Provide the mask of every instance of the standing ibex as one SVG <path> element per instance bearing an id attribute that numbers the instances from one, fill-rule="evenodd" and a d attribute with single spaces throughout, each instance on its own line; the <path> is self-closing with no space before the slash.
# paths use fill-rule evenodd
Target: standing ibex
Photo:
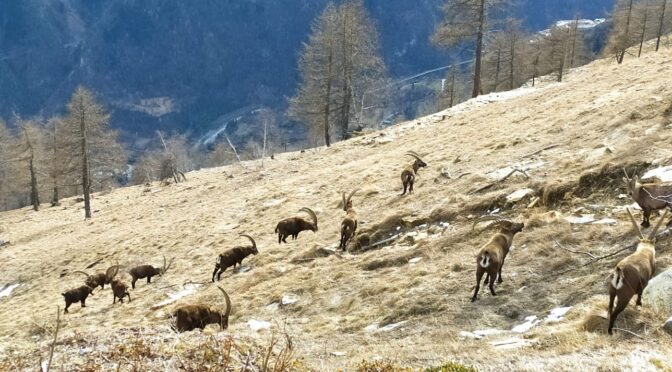
<path id="1" fill-rule="evenodd" d="M 219 255 L 216 264 L 212 277 L 212 282 L 215 282 L 215 275 L 217 275 L 217 280 L 219 281 L 223 272 L 229 267 L 233 266 L 234 270 L 235 270 L 236 265 L 242 265 L 242 261 L 248 256 L 252 254 L 258 254 L 256 243 L 252 237 L 248 235 L 242 234 L 240 236 L 248 238 L 251 242 L 253 246 L 240 246 L 232 248 Z"/>
<path id="2" fill-rule="evenodd" d="M 636 303 L 638 307 L 642 305 L 641 298 L 644 290 L 655 271 L 655 238 L 656 234 L 668 212 L 667 209 L 647 238 L 644 238 L 641 231 L 629 209 L 626 209 L 632 223 L 638 234 L 639 240 L 636 251 L 619 262 L 610 275 L 611 279 L 608 286 L 609 296 L 609 302 L 608 309 L 609 317 L 608 334 L 612 335 L 612 330 L 617 317 L 626 307 L 634 295 L 638 295 Z M 617 296 L 618 301 L 614 310 L 614 300 Z"/>
<path id="3" fill-rule="evenodd" d="M 197 328 L 203 329 L 209 324 L 219 324 L 221 329 L 228 329 L 229 316 L 232 308 L 230 298 L 224 289 L 218 286 L 217 288 L 223 293 L 226 303 L 226 309 L 223 313 L 212 306 L 203 304 L 191 305 L 183 305 L 176 308 L 172 315 L 175 320 L 175 327 L 178 332 L 184 332 L 193 330 Z"/>
<path id="4" fill-rule="evenodd" d="M 161 276 L 166 273 L 172 264 L 175 259 L 171 259 L 167 265 L 165 256 L 163 256 L 163 267 L 160 268 L 149 265 L 143 265 L 132 268 L 129 272 L 132 278 L 131 284 L 133 289 L 135 289 L 135 282 L 139 279 L 147 278 L 147 283 L 151 283 L 151 278 L 154 276 Z"/>
<path id="5" fill-rule="evenodd" d="M 404 189 L 402 195 L 406 194 L 408 187 L 408 192 L 411 193 L 413 192 L 413 187 L 414 183 L 418 170 L 422 167 L 426 167 L 427 165 L 420 157 L 415 151 L 409 151 L 404 154 L 410 156 L 416 159 L 413 163 L 406 166 L 403 170 L 401 174 L 401 178 Z"/>
<path id="6" fill-rule="evenodd" d="M 112 288 L 113 294 L 113 304 L 115 304 L 118 297 L 120 301 L 123 304 L 124 297 L 128 297 L 129 304 L 131 302 L 131 298 L 128 290 L 128 286 L 120 280 L 115 279 L 110 283 Z"/>
<path id="7" fill-rule="evenodd" d="M 347 213 L 341 224 L 341 231 L 340 248 L 345 252 L 347 243 L 355 234 L 357 227 L 358 223 L 357 218 L 357 214 L 352 206 L 352 202 L 351 197 L 360 189 L 354 189 L 349 195 L 346 200 L 345 192 L 342 193 L 343 210 Z"/>
<path id="8" fill-rule="evenodd" d="M 299 217 L 293 217 L 285 219 L 279 222 L 276 227 L 275 232 L 278 233 L 278 240 L 279 244 L 286 243 L 286 239 L 288 236 L 292 236 L 292 240 L 296 239 L 301 231 L 305 231 L 309 230 L 314 232 L 318 231 L 318 224 L 317 217 L 314 211 L 306 207 L 299 210 L 305 212 L 311 216 L 312 223 L 305 220 Z"/>
<path id="9" fill-rule="evenodd" d="M 471 302 L 476 300 L 480 287 L 480 280 L 485 272 L 487 275 L 484 284 L 489 282 L 489 289 L 494 297 L 496 294 L 494 288 L 495 279 L 498 283 L 502 283 L 502 268 L 506 257 L 512 244 L 514 236 L 524 228 L 524 223 L 516 223 L 498 218 L 493 216 L 489 216 L 475 222 L 472 228 L 478 223 L 494 219 L 496 221 L 488 225 L 482 231 L 492 226 L 497 226 L 499 230 L 480 250 L 477 256 L 476 265 L 477 268 L 476 273 L 476 287 Z"/>
<path id="10" fill-rule="evenodd" d="M 101 272 L 94 275 L 90 275 L 83 271 L 74 271 L 74 273 L 82 274 L 86 276 L 85 284 L 93 288 L 100 286 L 103 290 L 105 284 L 110 284 L 111 282 L 118 273 L 119 265 L 115 265 L 108 268 L 105 273 Z"/>
<path id="11" fill-rule="evenodd" d="M 65 306 L 64 313 L 68 313 L 68 309 L 70 305 L 77 302 L 81 302 L 81 308 L 86 307 L 85 302 L 87 297 L 93 293 L 94 288 L 87 285 L 82 286 L 69 290 L 61 294 L 65 300 Z"/>
<path id="12" fill-rule="evenodd" d="M 627 172 L 623 169 L 625 176 L 623 179 L 626 184 L 626 188 L 629 194 L 632 198 L 641 208 L 643 212 L 643 219 L 641 226 L 647 229 L 650 225 L 649 219 L 652 211 L 666 208 L 672 208 L 672 183 L 665 183 L 657 181 L 651 182 L 646 182 L 642 183 L 638 176 L 634 175 L 632 179 L 628 177 Z M 668 223 L 669 227 L 672 223 L 672 219 Z"/>

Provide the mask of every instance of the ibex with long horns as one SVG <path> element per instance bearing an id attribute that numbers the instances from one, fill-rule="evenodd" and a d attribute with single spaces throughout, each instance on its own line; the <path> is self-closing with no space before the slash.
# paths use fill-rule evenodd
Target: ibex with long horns
<path id="1" fill-rule="evenodd" d="M 348 241 L 355 235 L 358 224 L 357 218 L 357 214 L 352 205 L 352 196 L 360 189 L 355 189 L 348 195 L 347 199 L 344 191 L 342 195 L 343 210 L 347 213 L 341 224 L 341 236 L 340 243 L 339 247 L 344 251 L 346 250 L 346 246 Z"/>
<path id="2" fill-rule="evenodd" d="M 608 309 L 609 317 L 608 334 L 612 335 L 612 330 L 617 317 L 627 306 L 634 295 L 638 295 L 636 303 L 638 307 L 642 305 L 641 299 L 643 292 L 647 285 L 649 280 L 653 277 L 655 270 L 655 246 L 656 234 L 668 212 L 667 209 L 647 238 L 643 236 L 641 231 L 629 209 L 626 209 L 630 219 L 634 227 L 638 234 L 639 242 L 635 252 L 620 261 L 610 275 L 610 279 L 608 287 L 609 297 L 609 302 Z M 619 299 L 614 310 L 614 298 Z"/>
<path id="3" fill-rule="evenodd" d="M 666 182 L 642 182 L 636 174 L 630 179 L 627 172 L 623 169 L 625 176 L 622 180 L 625 182 L 628 193 L 632 198 L 641 208 L 643 212 L 643 218 L 641 226 L 647 229 L 650 225 L 649 219 L 652 211 L 667 208 L 672 208 L 672 183 Z M 668 223 L 669 227 L 672 223 L 672 219 Z"/>
<path id="4" fill-rule="evenodd" d="M 418 170 L 423 167 L 426 167 L 427 165 L 420 157 L 415 151 L 409 151 L 404 154 L 415 158 L 415 161 L 411 164 L 407 165 L 403 170 L 401 174 L 401 178 L 403 186 L 403 191 L 402 195 L 405 195 L 408 189 L 408 193 L 412 193 L 415 179 L 417 175 Z"/>
<path id="5" fill-rule="evenodd" d="M 135 289 L 135 282 L 139 279 L 147 278 L 147 283 L 151 283 L 151 278 L 154 276 L 161 276 L 167 272 L 175 259 L 171 259 L 167 264 L 165 255 L 163 257 L 163 265 L 161 268 L 150 265 L 142 265 L 132 268 L 129 272 L 132 278 L 131 284 L 133 289 Z"/>
<path id="6" fill-rule="evenodd" d="M 252 246 L 238 246 L 230 249 L 219 255 L 217 259 L 215 268 L 212 277 L 212 282 L 215 282 L 215 275 L 217 275 L 217 280 L 219 281 L 222 273 L 229 267 L 233 266 L 234 270 L 237 265 L 242 265 L 242 261 L 248 256 L 253 254 L 254 255 L 258 254 L 258 251 L 256 243 L 252 237 L 248 235 L 242 234 L 240 236 L 248 238 L 252 244 Z"/>
<path id="7" fill-rule="evenodd" d="M 92 275 L 80 270 L 72 272 L 75 273 L 82 274 L 86 276 L 85 284 L 91 288 L 95 288 L 99 286 L 103 289 L 105 284 L 110 284 L 111 282 L 117 274 L 119 269 L 119 265 L 115 265 L 108 268 L 105 273 L 102 272 Z"/>
<path id="8" fill-rule="evenodd" d="M 232 307 L 230 299 L 228 295 L 224 289 L 218 286 L 217 288 L 223 293 L 226 303 L 226 310 L 222 312 L 211 306 L 203 304 L 189 305 L 183 305 L 176 308 L 172 315 L 175 320 L 175 329 L 179 332 L 184 332 L 193 330 L 197 328 L 203 329 L 209 324 L 219 324 L 222 330 L 228 328 L 229 317 Z"/>
<path id="9" fill-rule="evenodd" d="M 488 216 L 473 223 L 472 230 L 479 223 L 492 220 L 496 220 L 480 231 L 495 226 L 499 228 L 497 232 L 480 250 L 477 256 L 476 265 L 476 286 L 471 302 L 475 301 L 479 292 L 481 279 L 484 273 L 487 274 L 484 284 L 489 282 L 489 288 L 492 295 L 496 295 L 494 288 L 495 279 L 498 283 L 502 283 L 502 269 L 505 259 L 509 252 L 514 236 L 524 228 L 524 223 L 518 223 L 492 216 Z"/>
<path id="10" fill-rule="evenodd" d="M 278 235 L 278 240 L 279 244 L 286 243 L 286 237 L 291 236 L 294 241 L 301 231 L 305 231 L 309 230 L 314 232 L 318 231 L 318 221 L 315 212 L 305 206 L 299 210 L 305 212 L 310 215 L 312 222 L 309 222 L 300 217 L 293 217 L 282 220 L 276 225 L 275 231 Z"/>

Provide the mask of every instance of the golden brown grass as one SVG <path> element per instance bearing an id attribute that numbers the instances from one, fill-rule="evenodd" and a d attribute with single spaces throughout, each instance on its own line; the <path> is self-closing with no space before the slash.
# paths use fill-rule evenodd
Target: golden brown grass
<path id="1" fill-rule="evenodd" d="M 603 256 L 635 240 L 625 215 L 613 210 L 630 202 L 615 198 L 622 190 L 618 167 L 649 163 L 668 164 L 671 134 L 659 125 L 670 103 L 661 98 L 672 96 L 669 49 L 618 65 L 606 59 L 570 72 L 563 84 L 547 84 L 499 102 L 485 102 L 493 96 L 474 100 L 447 111 L 367 135 L 324 148 L 278 155 L 261 170 L 259 161 L 191 173 L 186 184 L 132 187 L 94 196 L 94 220 L 82 221 L 81 203 L 67 199 L 60 208 L 46 208 L 37 213 L 24 209 L 0 214 L 0 231 L 12 244 L 0 250 L 0 284 L 22 283 L 9 298 L 0 299 L 0 367 L 34 368 L 48 346 L 53 308 L 62 302 L 61 292 L 80 283 L 81 277 L 69 274 L 102 259 L 91 272 L 119 261 L 126 269 L 141 263 L 159 264 L 163 255 L 177 258 L 169 274 L 131 290 L 132 303 L 113 306 L 110 290 L 96 291 L 83 310 L 74 305 L 63 319 L 63 336 L 57 345 L 54 364 L 60 368 L 112 369 L 121 361 L 120 344 L 151 370 L 177 369 L 191 360 L 221 367 L 228 352 L 226 339 L 233 338 L 231 365 L 239 368 L 250 354 L 259 362 L 273 330 L 287 332 L 293 340 L 292 356 L 314 370 L 356 369 L 360 361 L 386 360 L 397 366 L 419 369 L 452 360 L 486 370 L 505 364 L 514 370 L 636 368 L 635 359 L 671 366 L 672 342 L 654 331 L 660 319 L 642 311 L 626 317 L 616 325 L 647 337 L 628 337 L 626 347 L 603 334 L 580 331 L 577 324 L 596 298 L 606 301 L 604 280 L 610 268 L 628 252 L 589 264 L 590 256 L 557 248 L 555 240 L 567 249 Z M 261 253 L 244 261 L 249 272 L 226 271 L 220 283 L 232 297 L 233 307 L 229 331 L 221 332 L 215 327 L 178 336 L 170 330 L 168 313 L 177 304 L 201 302 L 223 306 L 221 295 L 209 282 L 217 253 L 240 242 L 239 233 L 254 235 Z M 495 298 L 485 291 L 473 305 L 469 300 L 474 286 L 475 253 L 491 233 L 476 234 L 470 227 L 475 217 L 498 209 L 499 214 L 528 224 L 516 238 Z M 565 323 L 540 325 L 523 337 L 536 339 L 534 344 L 513 352 L 494 348 L 490 343 L 510 336 L 492 336 L 482 340 L 460 339 L 459 332 L 491 328 L 509 330 L 531 314 L 544 318 L 551 308 L 574 305 Z M 362 233 L 368 234 L 370 244 L 400 232 L 399 239 L 369 251 L 335 252 L 343 211 L 337 208 L 341 192 L 351 190 L 355 184 L 364 191 L 355 198 Z M 302 232 L 298 240 L 278 246 L 273 230 L 279 219 L 295 215 L 305 205 L 318 212 L 319 232 Z M 420 152 L 430 167 L 421 171 L 412 195 L 402 197 L 398 175 L 407 149 Z M 601 207 L 580 212 L 618 219 L 617 225 L 569 225 L 563 218 L 594 203 Z M 528 186 L 547 200 L 527 209 L 529 200 L 507 204 L 506 195 Z M 185 297 L 157 309 L 150 308 L 182 289 L 187 281 L 205 283 Z M 517 175 L 499 183 L 503 167 L 543 164 L 528 170 L 529 180 Z M 671 264 L 669 242 L 661 241 L 659 267 Z M 272 322 L 272 330 L 251 331 L 246 322 L 254 319 Z M 298 298 L 294 304 L 280 304 L 287 294 Z M 478 193 L 471 192 L 494 181 L 494 186 Z M 389 332 L 379 328 L 405 321 Z M 148 341 L 144 344 L 128 343 L 133 337 Z M 440 173 L 442 169 L 450 170 L 452 179 Z M 77 357 L 80 349 L 95 348 Z M 633 348 L 645 354 L 632 356 Z"/>

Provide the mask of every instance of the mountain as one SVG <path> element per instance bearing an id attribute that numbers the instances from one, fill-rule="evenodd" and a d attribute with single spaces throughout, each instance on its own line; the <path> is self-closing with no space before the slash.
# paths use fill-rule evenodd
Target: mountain
<path id="1" fill-rule="evenodd" d="M 53 351 L 52 370 L 66 371 L 131 369 L 145 371 L 209 370 L 342 371 L 417 371 L 451 362 L 474 366 L 480 371 L 652 371 L 672 366 L 672 339 L 661 326 L 672 314 L 667 286 L 659 287 L 664 296 L 652 298 L 645 290 L 641 309 L 632 301 L 618 319 L 614 336 L 606 335 L 607 278 L 619 261 L 631 253 L 637 238 L 625 209 L 634 203 L 624 193 L 623 172 L 642 174 L 659 167 L 670 177 L 672 129 L 672 49 L 666 46 L 655 54 L 649 42 L 641 58 L 626 58 L 621 66 L 609 57 L 572 70 L 561 83 L 542 81 L 536 86 L 481 96 L 444 111 L 321 148 L 277 154 L 271 159 L 251 161 L 187 173 L 187 182 L 172 184 L 152 183 L 93 194 L 93 219 L 83 219 L 82 202 L 75 197 L 62 200 L 60 206 L 33 212 L 29 207 L 0 213 L 0 239 L 11 243 L 0 246 L 0 371 L 31 371 Z M 108 286 L 60 316 L 61 326 L 55 344 L 56 310 L 63 311 L 62 291 L 82 285 L 84 277 L 73 271 L 102 272 L 111 265 L 120 264 L 118 279 L 130 284 L 129 268 L 144 264 L 161 265 L 163 258 L 176 258 L 168 272 L 149 283 L 139 280 L 129 302 L 112 304 Z M 470 302 L 475 286 L 476 254 L 497 230 L 473 225 L 477 217 L 490 214 L 526 224 L 514 238 L 494 297 L 483 286 L 476 302 Z M 201 303 L 223 310 L 226 302 L 216 286 L 226 289 L 234 306 L 226 331 L 215 324 L 179 335 L 170 328 L 176 306 Z M 358 216 L 357 241 L 368 249 L 338 250 L 340 224 L 345 214 L 339 206 L 341 194 L 359 188 L 352 201 Z M 280 246 L 273 228 L 284 218 L 307 215 L 298 210 L 307 206 L 316 212 L 320 227 Z M 218 283 L 210 282 L 218 254 L 249 242 L 238 234 L 250 234 L 258 245 L 258 254 L 245 259 L 238 270 L 227 269 Z M 412 194 L 401 197 L 400 171 L 413 159 L 403 155 L 406 150 L 416 150 L 428 165 L 420 170 Z M 669 231 L 658 236 L 656 258 L 658 274 L 672 267 L 672 242 Z M 289 337 L 293 344 L 290 354 L 281 352 Z M 410 369 L 385 368 L 387 362 Z M 439 368 L 431 370 L 464 371 L 468 369 Z M 357 368 L 365 359 L 371 368 Z M 639 223 L 642 212 L 633 210 Z"/>
<path id="2" fill-rule="evenodd" d="M 311 21 L 324 7 L 326 0 L 218 0 L 185 2 L 162 0 L 3 0 L 0 4 L 0 117 L 9 118 L 14 112 L 23 116 L 50 115 L 63 112 L 65 103 L 77 84 L 84 84 L 98 92 L 101 101 L 113 111 L 113 125 L 127 133 L 127 139 L 148 136 L 157 128 L 201 135 L 210 130 L 216 119 L 246 107 L 256 106 L 282 107 L 293 93 L 297 82 L 296 59 L 302 43 L 307 39 Z M 442 16 L 439 9 L 444 0 L 366 0 L 366 4 L 379 27 L 383 52 L 392 75 L 400 77 L 446 64 L 446 55 L 429 44 L 429 38 Z M 517 6 L 516 12 L 531 30 L 543 29 L 557 19 L 569 19 L 579 13 L 585 18 L 603 17 L 613 0 L 580 1 L 545 1 L 525 0 Z"/>

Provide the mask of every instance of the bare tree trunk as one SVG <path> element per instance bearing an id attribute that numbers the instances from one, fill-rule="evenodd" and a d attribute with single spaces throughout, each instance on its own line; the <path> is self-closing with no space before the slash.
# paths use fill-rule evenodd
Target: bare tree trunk
<path id="1" fill-rule="evenodd" d="M 492 91 L 497 91 L 497 89 L 499 82 L 499 77 L 501 69 L 501 47 L 499 47 L 497 51 L 497 56 L 496 69 L 494 82 Z"/>
<path id="2" fill-rule="evenodd" d="M 29 153 L 28 161 L 31 180 L 31 186 L 30 201 L 34 211 L 38 211 L 40 204 L 38 185 L 36 174 L 34 166 L 34 150 L 27 128 L 23 127 L 24 134 L 26 139 L 26 143 Z"/>
<path id="3" fill-rule="evenodd" d="M 263 141 L 262 160 L 262 168 L 264 168 L 264 163 L 266 154 L 267 134 L 267 124 L 268 120 L 266 119 L 264 119 L 264 134 Z"/>
<path id="4" fill-rule="evenodd" d="M 58 124 L 54 122 L 53 124 L 52 139 L 52 157 L 53 155 L 52 164 L 52 180 L 53 188 L 51 204 L 52 207 L 60 205 L 59 194 L 58 178 L 61 167 L 60 159 L 58 159 L 58 152 L 57 145 L 58 147 L 57 136 L 57 126 Z"/>
<path id="5" fill-rule="evenodd" d="M 576 16 L 572 32 L 572 41 L 570 57 L 570 68 L 573 68 L 575 63 L 575 55 L 576 41 L 578 34 L 578 20 L 579 20 L 578 16 Z"/>
<path id="6" fill-rule="evenodd" d="M 661 37 L 663 32 L 665 15 L 667 0 L 663 0 L 663 2 L 660 19 L 657 36 L 656 47 L 656 53 L 659 49 L 659 48 Z"/>
<path id="7" fill-rule="evenodd" d="M 643 48 L 643 44 L 645 40 L 646 31 L 647 27 L 648 13 L 649 7 L 649 3 L 647 0 L 645 4 L 644 17 L 642 23 L 642 29 L 639 48 L 638 54 L 638 58 L 641 57 L 642 50 Z"/>
<path id="8" fill-rule="evenodd" d="M 454 103 L 455 84 L 456 74 L 454 67 L 451 76 L 451 90 L 450 94 L 449 107 L 453 107 Z"/>
<path id="9" fill-rule="evenodd" d="M 343 101 L 341 109 L 341 139 L 343 140 L 347 139 L 348 134 L 350 97 L 349 90 L 349 63 L 348 59 L 350 54 L 348 50 L 348 41 L 347 43 L 348 33 L 347 23 L 348 17 L 348 12 L 346 11 L 343 16 L 342 37 L 342 59 L 343 77 L 342 75 L 343 83 Z"/>
<path id="10" fill-rule="evenodd" d="M 485 0 L 481 0 L 479 10 L 479 23 L 476 44 L 475 62 L 474 79 L 473 85 L 472 98 L 476 97 L 480 94 L 481 88 L 481 78 L 482 58 L 483 42 L 485 22 Z"/>
<path id="11" fill-rule="evenodd" d="M 92 217 L 90 201 L 90 191 L 91 185 L 88 153 L 87 132 L 87 127 L 84 115 L 84 103 L 82 99 L 81 104 L 82 109 L 80 119 L 81 150 L 82 162 L 82 182 L 84 201 L 85 215 L 85 219 L 88 219 Z"/>
<path id="12" fill-rule="evenodd" d="M 515 60 L 516 56 L 515 52 L 516 46 L 517 36 L 513 30 L 510 49 L 509 78 L 509 90 L 514 90 L 515 70 Z"/>
<path id="13" fill-rule="evenodd" d="M 540 56 L 541 55 L 537 54 L 534 60 L 533 65 L 532 85 L 534 88 L 535 84 L 537 75 L 538 66 L 540 58 Z"/>
<path id="14" fill-rule="evenodd" d="M 330 30 L 329 45 L 328 58 L 327 75 L 327 79 L 326 94 L 324 106 L 324 127 L 325 145 L 329 147 L 331 143 L 329 130 L 330 128 L 330 124 L 329 122 L 331 110 L 331 96 L 332 82 L 333 60 L 333 34 Z"/>
<path id="15" fill-rule="evenodd" d="M 629 41 L 629 29 L 631 21 L 632 10 L 633 6 L 633 0 L 629 0 L 629 6 L 627 16 L 625 34 L 622 47 L 622 50 L 619 51 L 617 55 L 617 60 L 618 64 L 622 64 L 625 55 L 628 47 Z"/>

